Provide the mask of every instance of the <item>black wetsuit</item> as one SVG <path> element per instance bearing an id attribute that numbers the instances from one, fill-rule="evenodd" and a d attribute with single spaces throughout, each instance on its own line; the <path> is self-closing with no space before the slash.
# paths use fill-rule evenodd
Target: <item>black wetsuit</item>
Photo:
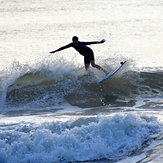
<path id="1" fill-rule="evenodd" d="M 82 55 L 84 56 L 84 63 L 86 64 L 90 64 L 90 61 L 93 60 L 94 60 L 94 54 L 91 48 L 90 48 L 85 45 L 89 45 L 93 43 L 94 42 L 81 42 L 79 41 L 77 46 L 75 46 L 73 42 L 68 44 L 68 45 L 61 47 L 60 50 L 66 49 L 67 48 L 72 47 L 76 50 Z"/>

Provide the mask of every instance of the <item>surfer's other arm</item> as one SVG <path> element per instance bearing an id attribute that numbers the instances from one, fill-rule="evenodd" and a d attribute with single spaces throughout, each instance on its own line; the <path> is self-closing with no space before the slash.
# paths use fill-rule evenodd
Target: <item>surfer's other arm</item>
<path id="1" fill-rule="evenodd" d="M 103 43 L 107 40 L 103 39 L 101 41 L 97 41 L 87 42 L 87 45 L 94 44 L 98 44 Z"/>
<path id="2" fill-rule="evenodd" d="M 62 47 L 58 48 L 59 49 L 49 52 L 50 53 L 54 53 L 68 48 L 72 46 L 68 45 L 70 44 L 66 45 Z"/>

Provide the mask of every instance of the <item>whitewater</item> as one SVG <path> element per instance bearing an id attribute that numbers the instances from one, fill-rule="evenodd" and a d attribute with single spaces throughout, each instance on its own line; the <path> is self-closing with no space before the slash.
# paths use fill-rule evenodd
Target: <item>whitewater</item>
<path id="1" fill-rule="evenodd" d="M 81 162 L 88 163 L 144 163 L 148 162 L 153 163 L 163 163 L 163 65 L 162 49 L 163 37 L 163 4 L 161 0 L 141 0 L 137 1 L 133 0 L 65 0 L 61 1 L 57 0 L 36 0 L 19 1 L 9 0 L 1 0 L 0 13 L 0 38 L 1 42 L 0 51 L 0 163 L 77 163 Z M 96 64 L 97 63 L 109 72 L 119 66 L 121 62 L 127 60 L 127 63 L 113 76 L 104 82 L 99 84 L 100 79 L 104 76 L 104 73 L 90 66 L 89 72 L 85 72 L 83 57 L 72 48 L 52 54 L 50 52 L 70 43 L 73 36 L 78 36 L 80 41 L 99 41 L 105 38 L 106 42 L 102 44 L 90 45 L 94 52 Z"/>

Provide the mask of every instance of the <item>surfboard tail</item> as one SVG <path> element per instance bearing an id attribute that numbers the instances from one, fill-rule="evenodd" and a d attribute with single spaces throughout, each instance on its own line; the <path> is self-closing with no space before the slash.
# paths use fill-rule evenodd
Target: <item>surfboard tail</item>
<path id="1" fill-rule="evenodd" d="M 121 66 L 122 65 L 128 61 L 123 61 L 125 62 L 120 62 Z"/>

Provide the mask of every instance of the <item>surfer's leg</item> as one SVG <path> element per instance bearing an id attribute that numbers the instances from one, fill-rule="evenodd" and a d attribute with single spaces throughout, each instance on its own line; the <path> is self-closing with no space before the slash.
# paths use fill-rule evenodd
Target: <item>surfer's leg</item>
<path id="1" fill-rule="evenodd" d="M 92 67 L 94 67 L 102 71 L 106 74 L 107 74 L 107 71 L 100 67 L 99 65 L 95 64 L 94 54 L 92 50 L 91 51 L 90 50 L 88 54 L 87 54 L 89 62 L 90 65 L 91 63 Z"/>
<path id="2" fill-rule="evenodd" d="M 85 66 L 86 72 L 88 70 L 90 65 L 89 64 L 85 64 Z"/>
<path id="3" fill-rule="evenodd" d="M 95 65 L 95 61 L 93 60 L 91 60 L 91 64 L 93 68 L 94 67 L 102 71 L 106 74 L 107 74 L 107 71 L 103 69 L 103 68 L 96 64 Z"/>
<path id="4" fill-rule="evenodd" d="M 84 56 L 84 61 L 86 72 L 88 70 L 90 65 L 90 61 L 89 56 Z"/>

